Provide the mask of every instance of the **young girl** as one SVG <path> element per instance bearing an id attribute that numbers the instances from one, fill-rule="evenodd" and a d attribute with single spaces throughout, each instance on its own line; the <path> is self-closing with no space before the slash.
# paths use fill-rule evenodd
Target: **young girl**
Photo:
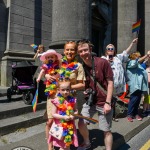
<path id="1" fill-rule="evenodd" d="M 47 74 L 56 78 L 59 78 L 58 70 L 60 67 L 60 60 L 62 56 L 62 55 L 58 53 L 54 50 L 51 49 L 41 54 L 40 59 L 43 63 L 40 73 L 37 79 L 37 82 L 39 82 L 44 75 Z M 50 128 L 52 124 L 53 118 L 51 113 L 52 107 L 51 99 L 55 97 L 57 90 L 57 82 L 55 79 L 54 81 L 46 80 L 45 82 L 46 86 L 45 93 L 47 96 L 47 104 L 46 113 L 45 113 L 47 117 L 46 118 L 48 119 L 46 123 L 46 127 L 45 130 L 46 134 L 46 138 L 47 140 L 49 135 L 48 133 Z M 49 143 L 48 146 L 48 150 L 52 150 L 52 143 Z"/>
<path id="2" fill-rule="evenodd" d="M 40 59 L 43 63 L 43 64 L 41 68 L 42 68 L 39 75 L 37 79 L 37 82 L 39 82 L 44 75 L 47 74 L 48 74 L 55 77 L 56 78 L 58 78 L 59 77 L 58 70 L 60 67 L 60 60 L 62 57 L 62 55 L 58 53 L 54 50 L 50 49 L 52 50 L 48 50 L 41 55 Z M 45 82 L 46 86 L 45 94 L 48 96 L 52 96 L 56 94 L 56 81 L 50 81 L 48 80 Z"/>
<path id="3" fill-rule="evenodd" d="M 59 140 L 54 137 L 53 138 L 50 134 L 48 142 L 53 142 L 53 146 L 60 147 L 60 149 L 58 150 L 70 150 L 70 146 L 71 144 L 75 146 L 76 147 L 78 146 L 78 142 L 76 129 L 74 120 L 74 116 L 71 114 L 77 114 L 78 112 L 78 110 L 76 108 L 76 99 L 73 97 L 72 97 L 70 93 L 71 89 L 71 84 L 69 80 L 63 80 L 58 82 L 58 91 L 57 98 L 53 99 L 52 102 L 54 104 L 52 107 L 52 115 L 54 119 L 55 124 L 57 124 L 63 127 L 63 139 L 61 140 Z"/>

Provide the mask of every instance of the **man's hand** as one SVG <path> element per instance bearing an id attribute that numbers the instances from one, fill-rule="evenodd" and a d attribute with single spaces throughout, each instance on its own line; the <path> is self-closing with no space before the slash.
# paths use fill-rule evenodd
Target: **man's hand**
<path id="1" fill-rule="evenodd" d="M 111 110 L 111 106 L 109 104 L 105 103 L 104 108 L 104 114 L 106 114 L 110 112 Z"/>

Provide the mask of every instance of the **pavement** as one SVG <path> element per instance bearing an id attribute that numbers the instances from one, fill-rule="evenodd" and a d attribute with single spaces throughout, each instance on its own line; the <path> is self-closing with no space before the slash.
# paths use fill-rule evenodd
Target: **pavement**
<path id="1" fill-rule="evenodd" d="M 16 147 L 23 146 L 29 147 L 30 148 L 34 150 L 47 150 L 47 145 L 45 139 L 45 135 L 44 131 L 45 123 L 43 124 L 44 120 L 42 120 L 42 116 L 45 108 L 45 102 L 38 104 L 37 108 L 38 108 L 37 112 L 33 116 L 32 110 L 32 106 L 26 105 L 21 99 L 21 98 L 8 103 L 6 95 L 7 87 L 3 88 L 4 87 L 0 87 L 0 130 L 1 136 L 0 141 L 3 142 L 3 145 L 0 145 L 0 150 L 11 150 Z M 119 118 L 119 122 L 114 122 L 114 120 L 112 124 L 113 142 L 113 150 L 117 150 L 121 145 L 126 143 L 128 141 L 134 136 L 149 125 L 150 125 L 150 118 L 146 117 L 147 118 L 143 118 L 143 121 L 139 121 L 135 120 L 132 123 L 127 121 L 126 117 L 122 115 Z M 89 128 L 90 136 L 90 140 L 92 144 L 92 148 L 89 150 L 104 150 L 103 134 L 98 128 L 98 124 L 91 124 L 87 127 Z M 15 133 L 16 135 L 14 135 L 20 138 L 20 139 L 9 142 L 3 138 L 8 138 L 7 133 L 11 138 L 15 139 L 13 133 L 8 133 L 4 131 L 11 131 Z M 22 128 L 22 127 L 26 128 L 25 132 L 19 133 L 19 135 L 17 135 L 18 134 L 14 132 L 14 127 L 16 130 L 18 126 L 18 128 Z M 35 120 L 30 119 L 32 118 L 36 118 L 35 116 L 39 117 L 40 115 L 40 119 Z M 81 143 L 82 139 L 79 133 L 79 143 Z M 71 150 L 76 150 L 76 148 L 72 147 L 71 146 Z M 97 119 L 97 113 L 94 117 L 94 119 Z M 29 122 L 29 126 L 28 127 L 27 122 Z M 37 123 L 35 124 L 32 122 L 36 122 L 37 121 Z M 28 132 L 29 132 L 28 136 L 26 136 Z M 27 126 L 23 126 L 25 123 L 26 125 Z M 26 123 L 24 121 L 25 118 Z M 18 125 L 18 121 L 19 123 L 19 127 Z"/>

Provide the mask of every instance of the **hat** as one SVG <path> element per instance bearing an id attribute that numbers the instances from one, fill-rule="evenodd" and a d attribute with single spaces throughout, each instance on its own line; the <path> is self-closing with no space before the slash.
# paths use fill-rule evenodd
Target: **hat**
<path id="1" fill-rule="evenodd" d="M 52 55 L 56 55 L 58 58 L 59 59 L 63 58 L 62 57 L 62 55 L 58 53 L 54 50 L 52 49 L 47 50 L 46 52 L 42 53 L 41 57 L 40 58 L 41 61 L 45 61 L 46 56 Z"/>

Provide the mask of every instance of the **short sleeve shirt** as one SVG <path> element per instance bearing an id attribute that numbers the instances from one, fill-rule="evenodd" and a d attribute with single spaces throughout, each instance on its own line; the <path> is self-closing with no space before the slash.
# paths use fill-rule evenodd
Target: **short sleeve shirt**
<path id="1" fill-rule="evenodd" d="M 110 65 L 107 60 L 103 59 L 104 58 L 94 57 L 94 62 L 96 78 L 97 82 L 107 91 L 108 83 L 109 79 L 111 81 L 113 81 L 113 73 Z M 106 94 L 101 91 L 97 85 L 96 87 L 96 95 L 94 100 L 96 104 L 97 105 L 101 107 L 103 107 L 105 103 L 106 99 Z M 94 87 L 94 83 L 92 79 L 86 74 L 86 88 L 90 87 L 91 88 L 94 90 L 95 90 Z M 92 68 L 85 65 L 85 69 L 87 69 L 90 73 L 92 76 Z"/>
<path id="2" fill-rule="evenodd" d="M 77 84 L 77 81 L 82 80 L 82 81 L 85 80 L 85 75 L 84 70 L 82 64 L 78 62 L 78 65 L 77 69 L 72 72 L 70 76 L 71 83 L 72 85 Z"/>

